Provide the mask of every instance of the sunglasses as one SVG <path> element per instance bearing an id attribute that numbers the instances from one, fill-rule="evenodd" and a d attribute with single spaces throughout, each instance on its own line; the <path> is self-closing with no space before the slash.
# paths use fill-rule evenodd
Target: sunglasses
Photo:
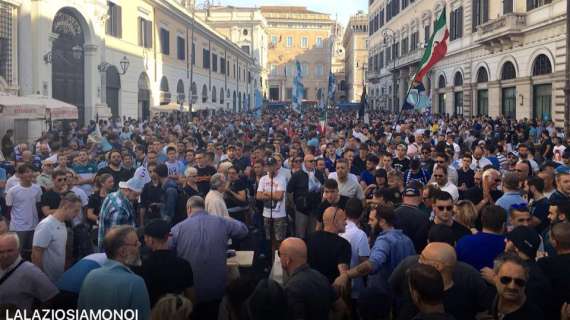
<path id="1" fill-rule="evenodd" d="M 454 206 L 437 206 L 438 210 L 441 211 L 452 211 L 453 207 Z"/>
<path id="2" fill-rule="evenodd" d="M 441 161 L 439 160 L 437 161 L 435 162 L 437 163 L 441 163 L 439 164 L 444 163 L 445 163 L 445 161 Z"/>
<path id="3" fill-rule="evenodd" d="M 518 278 L 515 278 L 507 276 L 503 276 L 499 278 L 500 281 L 503 285 L 507 285 L 513 282 L 514 282 L 516 286 L 520 287 L 524 287 L 526 284 L 526 280 Z"/>
<path id="4" fill-rule="evenodd" d="M 55 180 L 59 182 L 63 182 L 67 181 L 67 178 L 59 178 Z"/>
<path id="5" fill-rule="evenodd" d="M 444 177 L 444 175 L 438 174 L 434 174 L 433 176 L 437 178 L 440 177 Z"/>

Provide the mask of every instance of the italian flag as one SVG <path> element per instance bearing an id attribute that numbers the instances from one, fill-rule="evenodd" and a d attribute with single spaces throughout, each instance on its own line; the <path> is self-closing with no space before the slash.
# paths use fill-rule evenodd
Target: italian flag
<path id="1" fill-rule="evenodd" d="M 425 50 L 418 68 L 414 81 L 421 82 L 423 78 L 432 67 L 446 55 L 447 51 L 447 43 L 449 36 L 449 31 L 446 22 L 446 9 L 445 5 L 442 11 L 436 22 L 434 31 Z"/>

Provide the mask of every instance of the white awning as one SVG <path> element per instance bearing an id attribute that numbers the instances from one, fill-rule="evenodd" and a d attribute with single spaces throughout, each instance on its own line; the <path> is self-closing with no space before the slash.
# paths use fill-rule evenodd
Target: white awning
<path id="1" fill-rule="evenodd" d="M 52 120 L 72 119 L 78 119 L 78 112 L 77 107 L 59 100 L 38 95 L 20 96 L 0 94 L 0 116 L 15 119 L 48 119 L 51 117 Z"/>
<path id="2" fill-rule="evenodd" d="M 180 104 L 179 104 L 172 102 L 168 104 L 155 106 L 151 107 L 151 109 L 155 112 L 166 112 L 181 111 L 180 108 Z M 191 109 L 189 109 L 189 105 L 185 103 L 184 105 L 183 103 L 183 112 L 187 112 Z"/>
<path id="3" fill-rule="evenodd" d="M 38 102 L 37 99 L 32 99 L 32 98 L 13 95 L 0 94 L 0 116 L 15 119 L 45 119 L 46 110 L 46 106 Z"/>
<path id="4" fill-rule="evenodd" d="M 74 120 L 78 119 L 78 108 L 71 104 L 55 99 L 39 95 L 31 95 L 25 97 L 28 98 L 37 99 L 40 103 L 44 104 L 52 120 L 65 120 L 69 119 Z"/>

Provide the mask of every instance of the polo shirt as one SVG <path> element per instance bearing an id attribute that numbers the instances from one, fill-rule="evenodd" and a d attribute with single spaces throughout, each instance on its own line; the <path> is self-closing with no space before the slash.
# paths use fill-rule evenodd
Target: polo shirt
<path id="1" fill-rule="evenodd" d="M 101 310 L 105 309 L 118 310 L 132 309 L 138 311 L 139 319 L 150 319 L 150 302 L 147 288 L 143 279 L 139 276 L 135 274 L 126 266 L 115 260 L 109 259 L 101 268 L 91 271 L 86 277 L 81 287 L 78 300 L 78 310 Z"/>
<path id="2" fill-rule="evenodd" d="M 525 199 L 521 197 L 520 192 L 516 191 L 508 191 L 503 194 L 503 196 L 498 199 L 495 203 L 497 205 L 501 207 L 506 210 L 507 214 L 507 219 L 508 217 L 508 213 L 512 205 L 524 204 L 528 204 L 528 203 Z"/>

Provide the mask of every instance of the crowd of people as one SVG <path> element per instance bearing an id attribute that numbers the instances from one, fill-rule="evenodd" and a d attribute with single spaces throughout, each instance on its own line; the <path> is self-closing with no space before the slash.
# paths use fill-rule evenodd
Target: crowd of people
<path id="1" fill-rule="evenodd" d="M 80 128 L 76 123 L 63 123 L 30 144 L 14 142 L 12 129 L 2 137 L 0 165 L 0 311 L 10 314 L 47 308 L 70 310 L 135 310 L 141 319 L 461 319 L 570 319 L 570 139 L 550 122 L 483 117 L 469 118 L 408 113 L 397 122 L 395 116 L 373 111 L 362 121 L 351 111 L 329 110 L 326 126 L 319 126 L 319 111 L 309 109 L 302 115 L 284 110 L 267 110 L 261 115 L 203 111 L 193 117 L 178 113 L 158 115 L 148 122 L 133 119 L 99 120 Z M 256 251 L 252 268 L 239 269 L 239 277 L 229 271 L 228 260 L 236 251 Z"/>

